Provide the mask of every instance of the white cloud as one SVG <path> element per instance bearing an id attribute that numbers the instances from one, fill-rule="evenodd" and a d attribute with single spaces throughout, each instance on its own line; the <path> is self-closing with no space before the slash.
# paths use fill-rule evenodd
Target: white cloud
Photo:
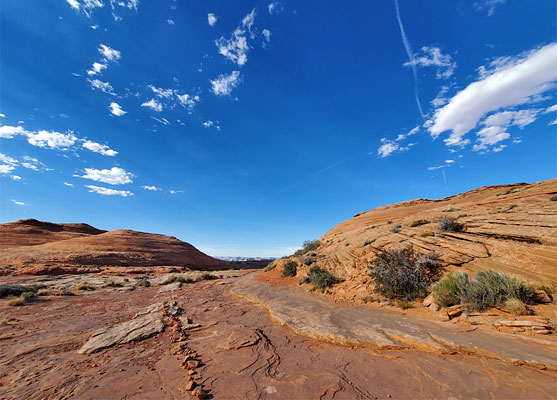
<path id="1" fill-rule="evenodd" d="M 496 144 L 500 142 L 509 138 L 510 134 L 506 131 L 506 127 L 502 126 L 489 126 L 484 128 L 477 132 L 478 140 L 477 140 L 479 144 L 473 145 L 473 150 L 476 151 L 487 150 L 488 146 Z"/>
<path id="2" fill-rule="evenodd" d="M 240 75 L 239 71 L 233 71 L 228 75 L 220 74 L 216 79 L 210 81 L 212 87 L 211 91 L 216 95 L 229 95 L 235 87 L 239 84 L 240 80 Z"/>
<path id="3" fill-rule="evenodd" d="M 280 11 L 278 7 L 279 5 L 280 4 L 276 1 L 272 1 L 272 2 L 268 4 L 268 10 L 269 14 L 273 15 L 274 14 Z"/>
<path id="4" fill-rule="evenodd" d="M 53 149 L 58 149 L 65 150 L 70 147 L 74 145 L 78 138 L 72 134 L 74 133 L 70 131 L 66 134 L 53 131 L 39 130 L 38 133 L 30 132 L 26 133 L 28 141 L 31 145 L 44 148 L 47 147 Z"/>
<path id="5" fill-rule="evenodd" d="M 390 141 L 384 140 L 384 142 L 378 149 L 377 154 L 382 158 L 384 158 L 399 150 L 400 146 L 396 143 L 392 141 Z"/>
<path id="6" fill-rule="evenodd" d="M 200 101 L 200 97 L 198 95 L 194 96 L 190 95 L 186 93 L 181 95 L 177 94 L 176 95 L 180 104 L 185 107 L 186 107 L 190 110 L 192 110 L 196 103 Z"/>
<path id="7" fill-rule="evenodd" d="M 13 180 L 22 180 L 22 177 L 21 177 L 17 175 L 10 175 L 10 178 Z"/>
<path id="8" fill-rule="evenodd" d="M 272 34 L 270 30 L 266 29 L 264 29 L 263 28 L 262 33 L 266 41 L 266 44 L 264 41 L 264 46 L 269 43 L 270 43 L 271 37 Z"/>
<path id="9" fill-rule="evenodd" d="M 123 110 L 119 104 L 115 102 L 112 102 L 109 107 L 111 114 L 115 115 L 116 116 L 122 116 L 127 113 L 127 112 Z"/>
<path id="10" fill-rule="evenodd" d="M 173 20 L 169 19 L 167 19 L 166 22 L 170 25 L 174 25 L 175 23 Z"/>
<path id="11" fill-rule="evenodd" d="M 172 97 L 174 93 L 175 92 L 171 89 L 164 89 L 155 87 L 152 85 L 148 85 L 151 90 L 155 93 L 157 97 L 161 98 L 165 98 L 167 99 Z"/>
<path id="12" fill-rule="evenodd" d="M 0 174 L 8 174 L 16 168 L 12 165 L 4 164 L 0 164 Z"/>
<path id="13" fill-rule="evenodd" d="M 482 125 L 491 126 L 499 125 L 500 126 L 506 126 L 515 125 L 521 128 L 528 125 L 534 121 L 541 110 L 535 109 L 524 109 L 526 110 L 514 111 L 507 111 L 495 113 L 491 115 L 484 119 L 481 123 Z"/>
<path id="14" fill-rule="evenodd" d="M 152 109 L 153 111 L 160 112 L 164 109 L 163 108 L 162 104 L 157 101 L 156 99 L 152 98 L 152 99 L 148 101 L 141 104 L 141 107 L 146 107 Z"/>
<path id="15" fill-rule="evenodd" d="M 0 114 L 0 118 L 4 118 L 7 116 L 5 114 L 1 113 Z"/>
<path id="16" fill-rule="evenodd" d="M 121 56 L 121 52 L 103 44 L 101 44 L 98 49 L 99 53 L 103 56 L 106 61 L 115 61 L 119 60 Z"/>
<path id="17" fill-rule="evenodd" d="M 25 206 L 25 203 L 12 199 L 11 202 L 19 206 Z"/>
<path id="18" fill-rule="evenodd" d="M 557 119 L 553 120 L 555 121 L 551 121 L 548 125 L 550 126 L 555 125 L 557 125 Z"/>
<path id="19" fill-rule="evenodd" d="M 16 165 L 18 164 L 18 160 L 12 157 L 5 155 L 7 154 L 0 153 L 0 162 L 2 162 L 11 165 Z"/>
<path id="20" fill-rule="evenodd" d="M 183 193 L 183 190 L 176 190 L 170 189 L 169 192 L 170 194 L 174 194 Z"/>
<path id="21" fill-rule="evenodd" d="M 160 118 L 160 119 L 153 116 L 151 116 L 151 120 L 152 119 L 166 126 L 167 125 L 171 124 L 170 123 L 166 118 Z"/>
<path id="22" fill-rule="evenodd" d="M 27 135 L 29 132 L 24 129 L 23 127 L 19 126 L 13 126 L 3 125 L 1 126 L 0 127 L 0 138 L 10 139 L 17 135 Z"/>
<path id="23" fill-rule="evenodd" d="M 64 185 L 69 187 L 73 187 L 75 186 L 71 183 L 65 182 L 63 182 Z"/>
<path id="24" fill-rule="evenodd" d="M 207 128 L 213 126 L 214 122 L 210 120 L 209 120 L 205 122 L 204 121 L 202 125 Z"/>
<path id="25" fill-rule="evenodd" d="M 83 147 L 93 152 L 94 152 L 107 156 L 115 156 L 119 153 L 117 151 L 110 149 L 110 147 L 106 145 L 102 145 L 98 143 L 90 141 L 91 140 L 87 140 L 82 144 L 82 148 Z"/>
<path id="26" fill-rule="evenodd" d="M 214 26 L 215 25 L 217 21 L 217 17 L 212 13 L 209 13 L 208 16 L 208 23 L 210 26 Z"/>
<path id="27" fill-rule="evenodd" d="M 89 76 L 93 76 L 97 74 L 100 74 L 103 70 L 107 68 L 107 64 L 95 62 L 92 65 L 92 69 L 87 71 L 87 73 Z"/>
<path id="28" fill-rule="evenodd" d="M 545 113 L 553 112 L 557 112 L 557 104 L 554 105 L 549 107 L 545 110 Z"/>
<path id="29" fill-rule="evenodd" d="M 39 169 L 39 166 L 38 168 L 37 164 L 26 162 L 24 162 L 20 164 L 22 167 L 36 171 L 40 170 Z"/>
<path id="30" fill-rule="evenodd" d="M 94 185 L 88 185 L 86 186 L 89 190 L 90 188 L 89 192 L 97 193 L 103 195 L 108 195 L 110 196 L 115 195 L 125 197 L 133 196 L 133 193 L 129 191 L 123 190 L 117 190 L 109 188 L 96 186 Z"/>
<path id="31" fill-rule="evenodd" d="M 76 10 L 80 11 L 80 5 L 78 1 L 74 0 L 66 0 L 69 5 Z"/>
<path id="32" fill-rule="evenodd" d="M 474 7 L 479 10 L 487 9 L 488 13 L 488 16 L 492 16 L 494 14 L 496 6 L 504 4 L 507 0 L 478 0 L 474 3 Z"/>
<path id="33" fill-rule="evenodd" d="M 429 130 L 433 137 L 438 137 L 442 132 L 451 131 L 450 136 L 444 141 L 448 146 L 463 145 L 468 141 L 462 138 L 467 133 L 476 127 L 480 119 L 488 113 L 503 108 L 518 105 L 528 101 L 530 97 L 544 92 L 554 87 L 553 83 L 557 78 L 557 43 L 553 43 L 542 48 L 531 52 L 523 58 L 506 62 L 504 68 L 498 68 L 491 74 L 471 84 L 451 98 L 448 104 L 436 111 Z"/>
<path id="34" fill-rule="evenodd" d="M 410 136 L 414 135 L 419 132 L 420 128 L 420 126 L 416 126 L 407 133 L 405 134 L 399 134 L 395 140 L 397 142 L 405 139 Z"/>
<path id="35" fill-rule="evenodd" d="M 455 163 L 455 161 L 451 159 L 447 159 L 449 160 L 445 160 L 446 165 L 447 164 L 451 164 Z"/>
<path id="36" fill-rule="evenodd" d="M 423 46 L 420 54 L 415 54 L 414 58 L 402 65 L 408 66 L 431 67 L 429 66 L 437 67 L 436 75 L 437 79 L 446 79 L 453 75 L 454 71 L 456 68 L 456 63 L 452 61 L 451 55 L 442 54 L 440 49 L 436 47 Z"/>
<path id="37" fill-rule="evenodd" d="M 132 179 L 133 175 L 132 174 L 119 167 L 114 167 L 110 169 L 102 169 L 102 170 L 91 168 L 86 168 L 84 176 L 74 175 L 74 176 L 95 181 L 109 184 L 114 185 L 120 185 L 134 182 Z"/>
<path id="38" fill-rule="evenodd" d="M 151 191 L 158 191 L 163 190 L 155 186 L 150 186 L 146 185 L 141 187 L 143 187 L 143 189 Z"/>
<path id="39" fill-rule="evenodd" d="M 247 61 L 247 53 L 249 49 L 246 34 L 249 33 L 252 39 L 256 36 L 251 32 L 251 28 L 253 25 L 255 17 L 255 8 L 250 13 L 243 18 L 241 23 L 234 31 L 229 39 L 222 37 L 215 41 L 217 47 L 220 54 L 240 66 L 243 66 Z"/>
<path id="40" fill-rule="evenodd" d="M 90 80 L 92 79 L 87 79 L 90 83 L 93 89 L 97 89 L 100 90 L 105 93 L 114 95 L 113 87 L 108 82 L 104 82 L 98 79 Z"/>

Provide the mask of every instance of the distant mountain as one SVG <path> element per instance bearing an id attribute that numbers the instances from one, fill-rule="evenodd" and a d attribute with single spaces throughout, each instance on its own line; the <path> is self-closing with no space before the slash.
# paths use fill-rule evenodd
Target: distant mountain
<path id="1" fill-rule="evenodd" d="M 272 261 L 276 259 L 275 257 L 270 257 L 264 258 L 266 257 L 237 257 L 223 256 L 221 257 L 215 257 L 219 259 L 230 262 L 237 262 L 258 261 Z"/>
<path id="2" fill-rule="evenodd" d="M 206 255 L 190 244 L 170 236 L 126 230 L 103 231 L 86 224 L 58 224 L 29 219 L 8 223 L 0 224 L 0 264 L 17 266 L 28 265 L 60 264 L 128 266 L 178 266 L 204 270 L 212 270 L 229 267 L 227 262 Z"/>

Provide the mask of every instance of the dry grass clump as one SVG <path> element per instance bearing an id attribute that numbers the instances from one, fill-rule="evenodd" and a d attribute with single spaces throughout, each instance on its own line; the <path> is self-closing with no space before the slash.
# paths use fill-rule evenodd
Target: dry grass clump
<path id="1" fill-rule="evenodd" d="M 421 233 L 420 232 L 419 236 L 424 238 L 426 237 L 430 237 L 436 235 L 433 232 L 429 231 L 425 231 Z"/>
<path id="2" fill-rule="evenodd" d="M 22 293 L 19 297 L 18 297 L 11 295 L 7 297 L 8 301 L 7 304 L 10 306 L 22 306 L 35 297 L 35 292 L 30 291 Z"/>
<path id="3" fill-rule="evenodd" d="M 410 225 L 410 227 L 417 227 L 423 225 L 428 224 L 431 222 L 428 220 L 424 219 L 420 219 L 418 220 L 414 220 Z"/>
<path id="4" fill-rule="evenodd" d="M 87 282 L 82 282 L 78 284 L 76 288 L 77 290 L 90 291 L 95 290 L 95 287 L 91 285 Z"/>
<path id="5" fill-rule="evenodd" d="M 438 221 L 438 225 L 439 229 L 445 232 L 452 232 L 456 233 L 464 231 L 464 224 L 458 223 L 454 217 L 444 216 L 445 217 L 441 217 Z"/>
<path id="6" fill-rule="evenodd" d="M 124 285 L 121 283 L 117 282 L 113 280 L 108 280 L 103 286 L 103 288 L 110 287 L 121 287 Z"/>
<path id="7" fill-rule="evenodd" d="M 511 298 L 506 301 L 505 301 L 503 305 L 505 310 L 509 312 L 514 315 L 526 315 L 530 314 L 530 312 L 526 305 L 521 301 L 515 298 Z"/>

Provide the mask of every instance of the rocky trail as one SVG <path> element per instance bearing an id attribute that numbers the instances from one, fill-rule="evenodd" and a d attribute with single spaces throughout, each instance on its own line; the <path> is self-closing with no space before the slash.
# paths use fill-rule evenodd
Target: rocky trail
<path id="1" fill-rule="evenodd" d="M 555 399 L 557 395 L 554 353 L 547 340 L 497 336 L 501 343 L 470 343 L 491 351 L 514 350 L 531 358 L 511 363 L 512 354 L 498 359 L 488 354 L 480 355 L 442 343 L 446 339 L 429 341 L 436 329 L 429 321 L 423 326 L 391 311 L 366 309 L 370 320 L 346 326 L 346 320 L 361 314 L 362 307 L 337 304 L 294 288 L 270 286 L 252 279 L 255 274 L 235 271 L 215 280 L 159 286 L 165 276 L 150 278 L 152 285 L 128 290 L 129 284 L 83 292 L 75 296 L 42 296 L 23 307 L 0 306 L 3 320 L 0 324 L 0 398 L 60 399 L 65 398 L 94 399 L 104 398 L 149 399 L 205 398 L 224 399 L 406 399 L 410 398 L 437 399 Z M 347 340 L 343 344 L 313 339 L 299 327 L 301 323 L 320 329 L 330 329 L 334 336 L 376 341 L 374 330 L 380 332 L 383 345 L 369 346 Z M 97 282 L 105 279 L 94 275 L 81 275 L 75 280 Z M 38 278 L 8 277 L 10 283 L 22 283 Z M 459 330 L 452 326 L 442 331 L 449 336 Z M 457 337 L 476 338 L 474 331 L 462 336 L 459 331 Z M 430 344 L 423 348 L 413 344 L 419 342 Z M 377 326 L 367 326 L 376 317 Z M 72 278 L 60 277 L 68 285 Z"/>

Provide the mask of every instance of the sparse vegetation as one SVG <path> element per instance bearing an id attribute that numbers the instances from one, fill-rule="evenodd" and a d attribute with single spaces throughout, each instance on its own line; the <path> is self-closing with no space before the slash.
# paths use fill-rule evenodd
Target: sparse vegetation
<path id="1" fill-rule="evenodd" d="M 56 295 L 63 296 L 75 296 L 75 294 L 67 289 L 63 288 L 65 289 L 61 289 Z"/>
<path id="2" fill-rule="evenodd" d="M 419 297 L 425 296 L 431 281 L 437 277 L 441 266 L 438 257 L 435 253 L 421 254 L 416 253 L 411 247 L 400 249 L 392 249 L 381 252 L 373 262 L 368 271 L 371 277 L 373 277 L 375 282 L 375 291 L 385 297 L 391 299 L 397 298 L 401 299 L 412 300 Z"/>
<path id="3" fill-rule="evenodd" d="M 150 282 L 147 278 L 143 277 L 144 278 L 139 278 L 141 279 L 137 282 L 136 286 L 146 287 L 150 287 L 151 286 Z"/>
<path id="4" fill-rule="evenodd" d="M 93 286 L 86 282 L 80 282 L 76 288 L 77 290 L 90 291 L 95 290 L 95 288 Z"/>
<path id="5" fill-rule="evenodd" d="M 161 283 L 161 285 L 165 285 L 177 282 L 182 283 L 191 283 L 195 280 L 189 277 L 188 277 L 173 275 L 169 277 L 166 280 Z M 201 280 L 203 279 L 198 279 Z"/>
<path id="6" fill-rule="evenodd" d="M 526 305 L 521 301 L 515 298 L 511 298 L 504 302 L 504 309 L 514 315 L 526 315 L 530 314 L 530 312 Z"/>
<path id="7" fill-rule="evenodd" d="M 300 285 L 307 284 L 311 283 L 311 281 L 309 277 L 307 276 L 305 276 L 301 278 L 300 279 L 298 283 Z"/>
<path id="8" fill-rule="evenodd" d="M 38 290 L 36 286 L 32 286 L 30 287 L 22 285 L 14 284 L 0 284 L 0 298 L 5 298 L 9 296 L 13 296 L 15 297 L 20 295 L 26 292 L 35 292 Z"/>
<path id="9" fill-rule="evenodd" d="M 289 261 L 284 264 L 282 272 L 282 276 L 285 277 L 291 277 L 296 276 L 297 270 L 297 266 L 296 262 L 292 261 Z"/>
<path id="10" fill-rule="evenodd" d="M 367 246 L 376 241 L 376 238 L 372 238 L 374 239 L 367 239 L 365 240 L 363 245 L 366 246 Z"/>
<path id="11" fill-rule="evenodd" d="M 509 299 L 515 299 L 527 304 L 531 304 L 534 296 L 534 289 L 519 279 L 509 277 L 502 272 L 497 272 L 488 269 L 477 271 L 472 281 L 467 274 L 461 271 L 447 274 L 437 283 L 433 289 L 433 294 L 438 304 L 442 306 L 450 306 L 458 304 L 464 304 L 468 310 L 482 310 L 488 307 L 502 307 Z"/>
<path id="12" fill-rule="evenodd" d="M 361 298 L 362 302 L 364 302 L 366 304 L 376 301 L 376 298 L 368 295 Z"/>
<path id="13" fill-rule="evenodd" d="M 210 280 L 214 280 L 219 278 L 218 277 L 212 274 L 206 273 L 204 273 L 195 280 L 197 281 Z M 189 279 L 187 278 L 186 277 L 184 283 L 189 283 L 187 280 Z"/>
<path id="14" fill-rule="evenodd" d="M 438 225 L 439 229 L 440 229 L 445 232 L 452 232 L 456 233 L 464 231 L 465 225 L 458 222 L 457 222 L 455 218 L 447 216 L 446 216 L 439 218 Z"/>
<path id="15" fill-rule="evenodd" d="M 550 197 L 549 200 L 554 202 L 557 201 L 557 195 L 554 195 Z"/>
<path id="16" fill-rule="evenodd" d="M 410 225 L 410 227 L 417 227 L 423 225 L 428 224 L 431 222 L 428 220 L 424 219 L 420 219 L 418 220 L 414 220 Z"/>
<path id="17" fill-rule="evenodd" d="M 433 232 L 429 231 L 425 231 L 419 234 L 420 237 L 428 237 L 436 235 Z"/>
<path id="18" fill-rule="evenodd" d="M 466 217 L 469 215 L 465 213 L 462 214 L 458 214 L 460 215 L 457 217 L 461 218 Z"/>
<path id="19" fill-rule="evenodd" d="M 545 285 L 541 285 L 538 289 L 544 291 L 552 300 L 553 298 L 553 293 L 555 293 L 555 288 L 547 284 L 543 284 Z"/>
<path id="20" fill-rule="evenodd" d="M 411 304 L 408 300 L 404 299 L 399 299 L 396 304 L 397 306 L 398 307 L 402 309 L 403 310 L 407 310 L 405 309 L 411 308 Z"/>
<path id="21" fill-rule="evenodd" d="M 121 283 L 113 281 L 114 280 L 108 280 L 103 286 L 104 288 L 109 287 L 122 287 L 123 285 Z"/>
<path id="22" fill-rule="evenodd" d="M 345 244 L 346 247 L 350 246 L 350 244 L 351 243 L 347 242 Z"/>
<path id="23" fill-rule="evenodd" d="M 390 224 L 394 223 L 393 222 L 392 220 L 389 220 L 385 223 Z"/>
<path id="24" fill-rule="evenodd" d="M 460 208 L 452 207 L 450 207 L 442 211 L 445 212 L 455 212 L 460 211 Z"/>
<path id="25" fill-rule="evenodd" d="M 303 259 L 303 263 L 308 266 L 309 266 L 315 262 L 313 261 L 315 261 L 313 257 L 306 257 Z"/>
<path id="26" fill-rule="evenodd" d="M 35 297 L 35 292 L 31 291 L 26 291 L 28 292 L 23 292 L 19 297 L 13 296 L 15 295 L 10 295 L 7 297 L 8 301 L 7 304 L 10 306 L 22 306 Z"/>
<path id="27" fill-rule="evenodd" d="M 39 289 L 37 292 L 37 296 L 46 296 L 50 295 L 50 292 L 46 289 L 42 288 L 44 289 Z"/>
<path id="28" fill-rule="evenodd" d="M 273 261 L 269 263 L 263 270 L 265 272 L 267 272 L 273 270 L 276 266 L 277 265 L 275 261 Z"/>
<path id="29" fill-rule="evenodd" d="M 319 289 L 322 291 L 342 281 L 337 277 L 326 270 L 316 266 L 313 266 L 309 272 L 309 276 L 310 282 L 314 285 L 314 289 Z"/>
<path id="30" fill-rule="evenodd" d="M 392 233 L 399 233 L 401 230 L 402 226 L 400 224 L 396 224 L 391 230 Z"/>
<path id="31" fill-rule="evenodd" d="M 302 249 L 297 250 L 293 255 L 294 256 L 301 256 L 307 253 L 314 251 L 320 246 L 321 242 L 318 240 L 312 240 L 308 241 L 304 241 Z"/>

